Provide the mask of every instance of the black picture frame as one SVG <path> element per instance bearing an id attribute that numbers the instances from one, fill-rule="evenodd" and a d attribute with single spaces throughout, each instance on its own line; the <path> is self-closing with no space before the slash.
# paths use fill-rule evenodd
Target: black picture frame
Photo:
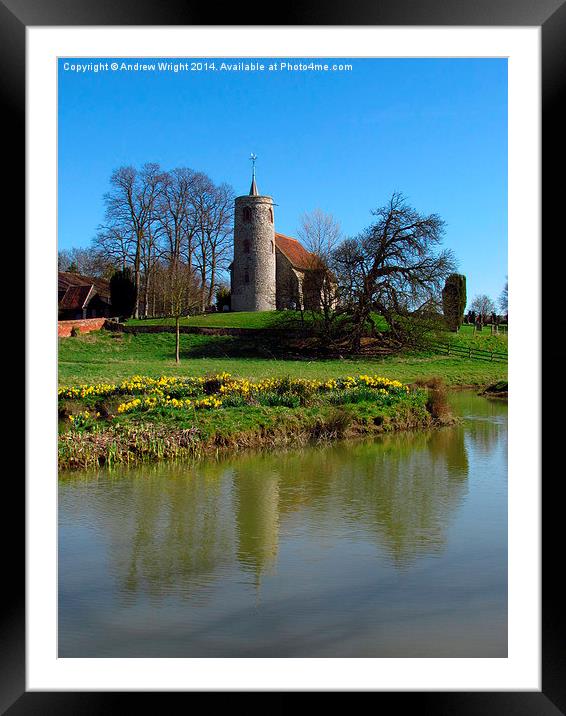
<path id="1" fill-rule="evenodd" d="M 563 97 L 566 72 L 566 0 L 418 0 L 364 0 L 356 4 L 329 2 L 315 4 L 302 2 L 278 7 L 279 17 L 267 15 L 263 5 L 255 12 L 254 3 L 222 5 L 222 23 L 217 22 L 220 6 L 173 0 L 115 0 L 111 3 L 91 0 L 0 0 L 0 60 L 3 135 L 14 155 L 9 183 L 5 189 L 6 206 L 21 207 L 24 216 L 25 116 L 25 32 L 27 26 L 119 25 L 273 25 L 538 26 L 542 27 L 543 194 L 543 227 L 550 237 L 551 226 L 564 226 L 557 218 L 563 204 L 564 170 L 562 155 L 564 118 L 559 111 L 559 102 Z M 559 558 L 562 533 L 562 504 L 558 497 L 560 479 L 558 468 L 544 487 L 543 497 L 542 692 L 380 692 L 373 695 L 382 709 L 393 697 L 396 708 L 404 707 L 417 714 L 503 714 L 549 716 L 566 713 L 566 653 L 564 635 L 564 616 L 560 598 L 561 571 Z M 157 706 L 154 693 L 60 692 L 27 692 L 25 685 L 25 581 L 23 520 L 15 532 L 4 520 L 4 543 L 12 551 L 18 542 L 6 602 L 0 614 L 0 712 L 16 716 L 23 714 L 85 714 L 109 712 L 131 706 L 130 698 L 143 698 L 145 707 Z M 4 489 L 5 504 L 24 506 L 24 484 L 11 477 Z"/>

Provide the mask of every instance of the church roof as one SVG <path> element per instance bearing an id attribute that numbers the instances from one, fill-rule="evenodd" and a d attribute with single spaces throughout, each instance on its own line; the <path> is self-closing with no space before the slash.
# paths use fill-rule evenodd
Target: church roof
<path id="1" fill-rule="evenodd" d="M 319 258 L 314 254 L 306 250 L 298 240 L 279 233 L 275 233 L 275 241 L 276 247 L 281 251 L 295 268 L 305 270 L 321 268 L 322 264 Z"/>

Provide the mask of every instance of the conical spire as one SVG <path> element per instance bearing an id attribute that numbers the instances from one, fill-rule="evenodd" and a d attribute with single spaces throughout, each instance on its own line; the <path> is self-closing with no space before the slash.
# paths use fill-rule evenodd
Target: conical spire
<path id="1" fill-rule="evenodd" d="M 251 196 L 259 196 L 259 192 L 257 187 L 255 175 L 255 162 L 257 157 L 253 152 L 250 156 L 250 160 L 252 161 L 253 170 L 252 171 L 252 181 L 249 194 Z"/>

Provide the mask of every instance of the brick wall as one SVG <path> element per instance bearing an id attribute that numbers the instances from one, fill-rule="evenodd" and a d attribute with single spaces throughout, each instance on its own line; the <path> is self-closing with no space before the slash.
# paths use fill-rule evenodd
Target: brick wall
<path id="1" fill-rule="evenodd" d="M 70 320 L 58 321 L 58 337 L 69 337 L 71 334 L 71 329 L 76 326 L 82 334 L 101 329 L 106 321 L 106 318 L 90 318 L 92 319 Z"/>

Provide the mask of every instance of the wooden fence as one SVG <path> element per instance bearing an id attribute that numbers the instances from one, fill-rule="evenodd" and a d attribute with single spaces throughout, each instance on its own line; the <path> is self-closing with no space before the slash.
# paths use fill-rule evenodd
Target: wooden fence
<path id="1" fill-rule="evenodd" d="M 447 343 L 437 342 L 431 342 L 432 349 L 438 353 L 450 356 L 451 355 L 458 357 L 495 362 L 508 362 L 508 357 L 507 353 L 497 351 L 481 349 L 469 346 L 467 347 Z"/>

